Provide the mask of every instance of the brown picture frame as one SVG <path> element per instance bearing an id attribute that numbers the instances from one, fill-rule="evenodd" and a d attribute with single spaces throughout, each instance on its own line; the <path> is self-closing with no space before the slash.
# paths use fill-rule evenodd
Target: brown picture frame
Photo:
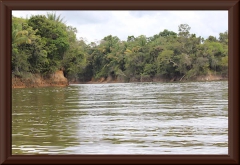
<path id="1" fill-rule="evenodd" d="M 239 80 L 239 37 L 240 39 L 239 30 L 239 0 L 127 0 L 70 0 L 72 1 L 64 0 L 24 0 L 1 0 L 0 3 L 0 85 L 0 164 L 125 164 L 123 163 L 132 164 L 239 164 Z M 11 74 L 11 10 L 228 10 L 229 58 L 229 86 L 228 96 L 229 102 L 228 110 L 229 114 L 228 123 L 228 155 L 50 155 L 12 155 L 11 152 L 11 100 L 12 85 Z"/>

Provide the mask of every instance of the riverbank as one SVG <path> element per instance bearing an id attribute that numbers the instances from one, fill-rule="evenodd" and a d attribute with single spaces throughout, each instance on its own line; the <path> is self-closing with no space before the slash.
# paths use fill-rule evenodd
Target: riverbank
<path id="1" fill-rule="evenodd" d="M 172 79 L 166 78 L 160 76 L 158 77 L 154 77 L 152 78 L 147 76 L 139 78 L 131 78 L 127 81 L 122 78 L 115 78 L 115 79 L 111 77 L 106 78 L 94 79 L 93 79 L 90 81 L 85 82 L 81 81 L 71 81 L 68 83 L 73 84 L 98 84 L 115 83 L 126 83 L 143 82 L 159 82 L 163 83 L 174 82 L 182 82 L 199 81 L 227 81 L 228 79 L 228 77 L 224 77 L 219 75 L 215 75 L 209 74 L 210 75 L 203 76 L 199 76 L 194 78 L 188 79 L 184 79 L 184 77 L 177 77 Z"/>
<path id="2" fill-rule="evenodd" d="M 69 84 L 68 80 L 64 76 L 63 71 L 56 71 L 56 72 L 52 74 L 47 77 L 44 78 L 44 77 L 38 74 L 32 74 L 26 78 L 13 77 L 12 80 L 12 88 L 27 88 L 40 87 L 57 86 L 68 86 Z"/>
<path id="3" fill-rule="evenodd" d="M 109 76 L 108 78 L 93 79 L 90 81 L 84 81 L 86 82 L 80 81 L 70 81 L 65 77 L 64 76 L 63 71 L 58 71 L 53 74 L 49 75 L 47 78 L 43 78 L 43 77 L 37 74 L 29 76 L 30 77 L 22 79 L 24 78 L 13 77 L 12 80 L 12 88 L 29 88 L 44 87 L 55 86 L 64 87 L 69 85 L 70 84 L 96 84 L 117 83 L 124 83 L 145 82 L 159 82 L 163 83 L 174 82 L 180 82 L 201 81 L 227 81 L 228 79 L 229 78 L 218 75 L 214 75 L 210 74 L 205 76 L 200 76 L 193 78 L 189 79 L 185 79 L 185 77 L 177 77 L 172 79 L 166 78 L 160 76 L 156 76 L 152 78 L 148 76 L 145 76 L 137 78 L 133 77 L 128 80 L 127 80 L 122 77 L 113 78 Z"/>

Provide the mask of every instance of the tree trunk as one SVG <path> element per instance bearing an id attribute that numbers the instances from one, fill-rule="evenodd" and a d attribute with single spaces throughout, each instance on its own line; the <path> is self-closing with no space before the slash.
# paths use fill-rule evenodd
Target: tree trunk
<path id="1" fill-rule="evenodd" d="M 181 81 L 185 76 L 186 75 L 182 76 L 183 77 L 179 80 Z"/>

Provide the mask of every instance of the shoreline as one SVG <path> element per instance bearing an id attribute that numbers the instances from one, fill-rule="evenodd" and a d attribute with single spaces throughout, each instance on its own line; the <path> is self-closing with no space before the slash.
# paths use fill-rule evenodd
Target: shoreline
<path id="1" fill-rule="evenodd" d="M 227 77 L 226 79 L 212 80 L 202 80 L 198 81 L 200 80 L 178 81 L 168 81 L 164 82 L 160 81 L 145 81 L 139 82 L 141 81 L 137 82 L 138 81 L 130 82 L 105 82 L 107 81 L 101 82 L 94 82 L 90 81 L 86 82 L 71 82 L 67 85 L 41 85 L 25 86 L 16 86 L 12 87 L 12 89 L 16 89 L 31 88 L 36 88 L 53 87 L 66 87 L 70 85 L 79 84 L 110 84 L 127 83 L 179 83 L 196 82 L 205 82 L 222 81 L 228 81 Z"/>
<path id="2" fill-rule="evenodd" d="M 125 82 L 114 82 L 116 81 L 112 82 L 106 82 L 108 81 L 100 82 L 93 81 L 83 82 L 70 82 L 69 85 L 76 84 L 109 84 L 124 83 L 180 83 L 195 82 L 205 82 L 220 81 L 228 81 L 228 80 L 226 77 L 225 79 L 211 80 L 193 80 L 177 81 L 144 81 L 140 82 L 142 81 Z"/>
<path id="3" fill-rule="evenodd" d="M 13 77 L 12 80 L 12 89 L 21 88 L 30 88 L 47 87 L 57 86 L 62 87 L 67 86 L 69 85 L 69 81 L 64 76 L 63 71 L 56 71 L 56 72 L 48 76 L 50 77 L 46 78 L 43 78 L 41 75 L 37 74 L 32 75 L 27 78 L 23 78 Z"/>
<path id="4" fill-rule="evenodd" d="M 219 81 L 228 81 L 228 77 L 224 77 L 216 75 L 208 75 L 206 76 L 199 76 L 195 78 L 189 79 L 183 79 L 179 78 L 171 79 L 156 77 L 149 79 L 144 79 L 140 80 L 134 79 L 130 79 L 130 81 L 126 82 L 121 80 L 109 78 L 103 79 L 105 78 L 102 78 L 97 80 L 85 81 L 87 82 L 79 81 L 69 81 L 69 84 L 100 84 L 117 83 L 142 83 L 146 82 L 159 83 L 176 83 L 193 82 L 202 82 Z"/>
<path id="5" fill-rule="evenodd" d="M 126 83 L 143 83 L 147 82 L 152 83 L 175 83 L 196 82 L 201 82 L 222 81 L 228 81 L 228 77 L 224 77 L 215 75 L 200 76 L 190 79 L 182 79 L 180 78 L 170 79 L 158 77 L 149 78 L 145 79 L 141 79 L 141 80 L 133 78 L 128 81 L 127 82 L 120 79 L 114 79 L 110 77 L 106 78 L 102 78 L 100 79 L 83 82 L 84 81 L 72 81 L 66 80 L 68 79 L 63 76 L 63 72 L 59 71 L 54 74 L 48 79 L 43 79 L 38 76 L 36 76 L 33 80 L 17 78 L 13 78 L 12 81 L 12 89 L 27 88 L 51 87 L 66 87 L 73 84 L 97 84 Z"/>

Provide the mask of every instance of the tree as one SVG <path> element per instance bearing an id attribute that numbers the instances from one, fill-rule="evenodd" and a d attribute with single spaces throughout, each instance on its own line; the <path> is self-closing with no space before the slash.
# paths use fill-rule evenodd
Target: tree
<path id="1" fill-rule="evenodd" d="M 64 53 L 68 50 L 69 46 L 67 27 L 63 24 L 57 24 L 57 27 L 55 22 L 56 21 L 47 19 L 46 16 L 40 15 L 35 15 L 37 16 L 32 16 L 28 21 L 29 26 L 30 26 L 34 29 L 32 30 L 37 30 L 36 35 L 39 35 L 42 39 L 42 40 L 45 44 L 46 42 L 45 49 L 47 53 L 47 57 L 49 60 L 48 66 L 46 72 L 51 73 L 52 73 L 61 68 L 61 61 L 63 58 Z"/>
<path id="2" fill-rule="evenodd" d="M 128 42 L 133 42 L 135 39 L 135 37 L 133 36 L 128 36 L 127 41 Z"/>
<path id="3" fill-rule="evenodd" d="M 58 15 L 57 17 L 56 13 L 52 12 L 53 13 L 49 13 L 48 11 L 47 16 L 48 19 L 53 21 L 57 23 L 57 24 L 60 23 L 65 23 L 64 18 L 61 18 L 61 15 Z"/>
<path id="4" fill-rule="evenodd" d="M 163 37 L 167 37 L 172 36 L 177 37 L 177 33 L 176 33 L 172 31 L 170 31 L 166 29 L 163 29 L 165 30 L 161 32 L 160 31 L 159 36 Z"/>
<path id="5" fill-rule="evenodd" d="M 157 67 L 155 63 L 151 64 L 147 64 L 144 66 L 144 70 L 143 74 L 145 75 L 149 75 L 150 77 L 154 77 L 157 72 Z"/>
<path id="6" fill-rule="evenodd" d="M 181 24 L 177 27 L 179 27 L 179 34 L 178 32 L 179 37 L 188 38 L 190 36 L 190 32 L 189 32 L 191 28 L 190 27 L 188 24 Z"/>
<path id="7" fill-rule="evenodd" d="M 162 51 L 159 55 L 157 59 L 158 65 L 158 73 L 164 75 L 168 77 L 171 77 L 175 75 L 175 70 L 177 66 L 176 62 L 174 60 L 174 52 L 171 50 L 166 50 Z"/>
<path id="8" fill-rule="evenodd" d="M 83 74 L 85 68 L 87 64 L 86 54 L 83 49 L 79 44 L 80 43 L 76 42 L 77 43 L 71 44 L 70 48 L 64 55 L 64 57 L 62 61 L 62 65 L 64 69 L 65 75 L 66 73 L 67 78 L 76 80 L 82 78 L 78 76 L 82 74 Z"/>
<path id="9" fill-rule="evenodd" d="M 14 75 L 18 76 L 22 76 L 21 72 L 25 72 L 28 71 L 29 64 L 27 63 L 28 55 L 24 53 L 24 52 L 21 48 L 20 50 L 21 45 L 26 44 L 31 44 L 31 39 L 29 38 L 29 34 L 27 30 L 23 30 L 23 25 L 22 27 L 23 22 L 23 20 L 13 17 L 12 30 L 12 68 Z M 19 21 L 21 21 L 22 22 L 20 25 Z"/>
<path id="10" fill-rule="evenodd" d="M 213 42 L 217 42 L 217 41 L 216 37 L 210 35 L 207 39 L 208 41 Z"/>
<path id="11" fill-rule="evenodd" d="M 227 45 L 228 43 L 228 31 L 223 32 L 225 33 L 220 33 L 219 36 L 219 42 L 224 44 Z"/>
<path id="12" fill-rule="evenodd" d="M 200 36 L 198 37 L 194 34 L 190 33 L 190 26 L 186 24 L 179 25 L 179 30 L 178 34 L 172 31 L 166 29 L 158 34 L 148 37 L 142 35 L 135 37 L 132 35 L 128 36 L 127 41 L 122 41 L 116 36 L 109 35 L 103 38 L 99 43 L 93 42 L 87 45 L 85 40 L 76 38 L 77 28 L 66 25 L 60 15 L 58 16 L 54 13 L 47 13 L 47 16 L 41 15 L 32 16 L 28 19 L 17 18 L 13 17 L 12 30 L 12 70 L 14 75 L 22 77 L 28 73 L 37 73 L 43 75 L 48 75 L 60 69 L 63 70 L 65 76 L 70 80 L 90 81 L 93 77 L 95 79 L 111 77 L 115 79 L 120 78 L 128 81 L 132 78 L 142 80 L 142 77 L 151 78 L 155 76 L 164 76 L 169 79 L 175 79 L 192 78 L 203 75 L 212 74 L 220 74 L 227 77 L 228 71 L 228 35 L 227 31 L 219 34 L 219 39 L 211 35 L 205 40 Z"/>

